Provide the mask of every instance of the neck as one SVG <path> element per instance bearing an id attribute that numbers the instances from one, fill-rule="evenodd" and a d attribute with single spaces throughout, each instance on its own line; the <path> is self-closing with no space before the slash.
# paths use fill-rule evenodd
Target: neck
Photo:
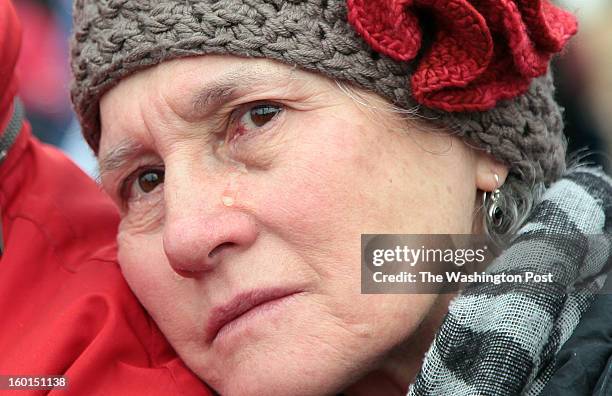
<path id="1" fill-rule="evenodd" d="M 421 367 L 424 357 L 434 338 L 436 331 L 440 327 L 447 312 L 449 303 L 456 296 L 453 294 L 439 295 L 432 309 L 420 325 L 414 334 L 390 352 L 378 366 L 345 390 L 343 394 L 347 396 L 387 396 L 406 395 L 409 386 L 415 379 Z"/>

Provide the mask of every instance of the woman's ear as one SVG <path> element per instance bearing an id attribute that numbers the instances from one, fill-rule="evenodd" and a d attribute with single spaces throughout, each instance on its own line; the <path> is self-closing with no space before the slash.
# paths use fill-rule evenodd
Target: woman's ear
<path id="1" fill-rule="evenodd" d="M 509 171 L 509 167 L 495 160 L 491 155 L 481 151 L 476 151 L 476 187 L 478 191 L 491 192 L 502 186 L 505 182 Z M 482 234 L 484 231 L 484 224 L 483 220 L 484 212 L 480 212 L 480 215 L 475 217 L 472 232 L 475 234 Z M 476 211 L 483 211 L 483 197 L 481 193 L 477 193 L 475 204 Z"/>
<path id="2" fill-rule="evenodd" d="M 476 152 L 476 185 L 477 189 L 482 191 L 491 192 L 500 187 L 505 183 L 509 171 L 509 167 L 499 162 L 490 155 L 484 152 Z"/>

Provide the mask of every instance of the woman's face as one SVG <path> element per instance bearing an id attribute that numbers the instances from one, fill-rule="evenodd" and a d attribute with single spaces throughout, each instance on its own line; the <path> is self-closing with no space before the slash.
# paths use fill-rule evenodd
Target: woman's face
<path id="1" fill-rule="evenodd" d="M 123 80 L 104 97 L 101 103 L 102 140 L 99 158 L 103 185 L 123 212 L 118 238 L 120 263 L 129 285 L 189 367 L 221 394 L 323 394 L 336 392 L 380 365 L 397 348 L 419 347 L 414 331 L 427 320 L 437 295 L 365 295 L 360 293 L 360 235 L 364 233 L 471 233 L 481 160 L 459 140 L 444 134 L 405 129 L 399 121 L 383 121 L 385 116 L 365 108 L 325 78 L 269 61 L 221 56 L 206 56 L 167 62 Z"/>

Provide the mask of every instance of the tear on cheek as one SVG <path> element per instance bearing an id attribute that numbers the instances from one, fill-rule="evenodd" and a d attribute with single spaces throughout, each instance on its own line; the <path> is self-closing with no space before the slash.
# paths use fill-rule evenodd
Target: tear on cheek
<path id="1" fill-rule="evenodd" d="M 224 158 L 224 165 L 226 168 L 223 178 L 226 183 L 221 197 L 221 201 L 224 206 L 229 207 L 234 206 L 237 201 L 240 182 L 240 178 L 244 175 L 248 174 L 248 169 L 246 164 L 227 157 L 228 158 Z"/>

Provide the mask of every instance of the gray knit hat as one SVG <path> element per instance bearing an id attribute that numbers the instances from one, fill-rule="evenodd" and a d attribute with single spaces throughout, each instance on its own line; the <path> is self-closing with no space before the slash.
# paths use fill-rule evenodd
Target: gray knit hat
<path id="1" fill-rule="evenodd" d="M 402 108 L 412 109 L 485 150 L 511 167 L 510 177 L 528 184 L 554 181 L 565 170 L 565 144 L 561 112 L 553 97 L 553 86 L 547 67 L 552 54 L 559 51 L 577 28 L 572 16 L 550 5 L 547 0 L 527 0 L 479 2 L 468 0 L 450 0 L 446 2 L 427 0 L 76 0 L 74 4 L 74 36 L 72 41 L 71 64 L 74 76 L 71 95 L 87 141 L 97 153 L 100 136 L 99 99 L 126 76 L 169 59 L 206 54 L 226 54 L 273 59 L 349 83 L 376 93 Z"/>

